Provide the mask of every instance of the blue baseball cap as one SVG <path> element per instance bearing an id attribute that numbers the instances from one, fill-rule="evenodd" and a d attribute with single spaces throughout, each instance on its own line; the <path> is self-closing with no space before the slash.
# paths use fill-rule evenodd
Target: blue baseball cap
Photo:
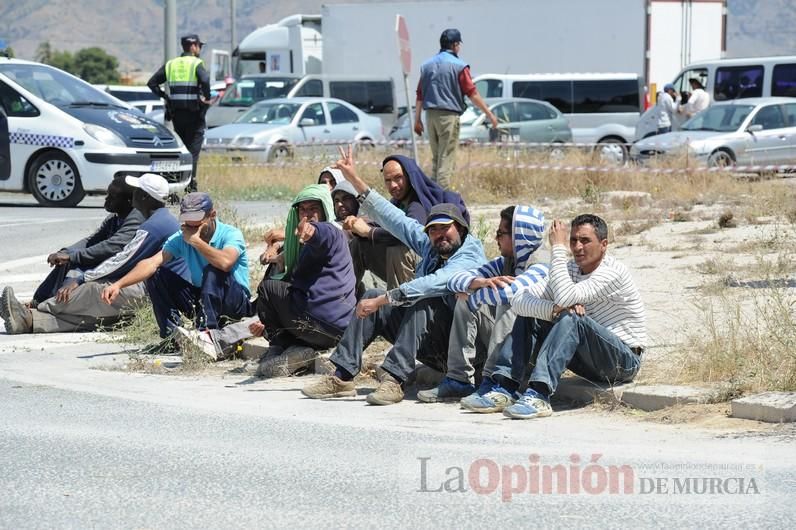
<path id="1" fill-rule="evenodd" d="M 181 202 L 179 220 L 181 222 L 190 222 L 201 221 L 207 214 L 213 210 L 213 203 L 209 195 L 203 192 L 193 192 L 184 196 Z"/>
<path id="2" fill-rule="evenodd" d="M 460 30 L 453 28 L 448 29 L 444 30 L 440 37 L 440 44 L 441 48 L 445 49 L 454 44 L 462 41 Z"/>
<path id="3" fill-rule="evenodd" d="M 669 83 L 668 83 L 664 85 L 663 90 L 666 91 L 670 90 L 674 90 L 674 88 L 673 84 Z"/>

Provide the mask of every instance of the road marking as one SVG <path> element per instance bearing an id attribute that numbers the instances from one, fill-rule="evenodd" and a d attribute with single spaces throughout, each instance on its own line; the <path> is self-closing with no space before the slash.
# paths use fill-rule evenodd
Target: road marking
<path id="1" fill-rule="evenodd" d="M 0 228 L 20 226 L 27 226 L 41 224 L 45 224 L 64 223 L 68 222 L 72 224 L 76 221 L 95 221 L 104 219 L 104 217 L 85 217 L 87 218 L 69 219 L 64 218 L 32 221 L 24 220 L 26 221 L 19 221 L 0 223 Z"/>
<path id="2" fill-rule="evenodd" d="M 8 270 L 14 268 L 23 266 L 27 266 L 37 264 L 46 264 L 46 261 L 48 254 L 18 259 L 4 262 L 0 262 L 0 269 Z"/>

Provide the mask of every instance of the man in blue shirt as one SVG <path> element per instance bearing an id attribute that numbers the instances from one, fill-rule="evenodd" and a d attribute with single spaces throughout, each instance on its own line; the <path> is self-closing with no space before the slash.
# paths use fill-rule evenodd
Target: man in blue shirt
<path id="1" fill-rule="evenodd" d="M 113 302 L 120 289 L 145 280 L 162 338 L 171 337 L 180 323 L 180 313 L 194 319 L 198 329 L 218 329 L 227 321 L 238 320 L 253 314 L 250 300 L 248 262 L 244 238 L 240 230 L 219 221 L 211 199 L 207 193 L 195 192 L 186 195 L 181 202 L 179 220 L 182 228 L 166 241 L 162 250 L 150 258 L 142 261 L 129 273 L 103 290 L 102 298 L 108 303 Z M 187 266 L 189 280 L 163 265 L 181 257 Z"/>
<path id="2" fill-rule="evenodd" d="M 446 283 L 455 272 L 476 267 L 486 261 L 481 242 L 469 232 L 469 226 L 459 205 L 444 203 L 433 206 L 423 226 L 369 187 L 356 173 L 350 148 L 337 165 L 358 193 L 363 212 L 392 233 L 421 257 L 414 279 L 386 292 L 374 289 L 367 292 L 356 308 L 356 318 L 351 321 L 330 360 L 336 367 L 335 373 L 305 387 L 302 391 L 307 397 L 318 399 L 356 395 L 353 378 L 360 371 L 363 351 L 379 335 L 394 344 L 380 370 L 380 386 L 367 397 L 368 403 L 376 405 L 394 404 L 404 399 L 403 386 L 414 370 L 416 359 L 441 371 L 444 365 L 455 300 Z"/>

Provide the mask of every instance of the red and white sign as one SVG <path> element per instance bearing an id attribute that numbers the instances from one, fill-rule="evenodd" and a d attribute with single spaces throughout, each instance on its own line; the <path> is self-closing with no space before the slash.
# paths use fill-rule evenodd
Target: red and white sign
<path id="1" fill-rule="evenodd" d="M 410 75 L 411 71 L 411 51 L 409 34 L 405 18 L 400 15 L 396 15 L 396 33 L 397 33 L 401 64 L 403 73 L 406 76 Z"/>

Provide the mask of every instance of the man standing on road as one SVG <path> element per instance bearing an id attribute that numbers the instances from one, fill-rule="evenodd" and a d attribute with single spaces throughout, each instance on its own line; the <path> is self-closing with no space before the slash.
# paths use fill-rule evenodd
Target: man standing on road
<path id="1" fill-rule="evenodd" d="M 426 111 L 428 134 L 433 160 L 432 178 L 445 188 L 450 188 L 450 179 L 455 167 L 455 160 L 459 139 L 460 122 L 459 117 L 466 109 L 464 96 L 468 97 L 475 105 L 485 113 L 495 129 L 498 124 L 497 119 L 480 96 L 472 80 L 469 66 L 457 56 L 462 46 L 461 33 L 456 29 L 445 29 L 440 38 L 440 52 L 422 64 L 417 91 L 415 131 L 420 136 L 424 131 L 421 109 Z"/>
<path id="2" fill-rule="evenodd" d="M 664 134 L 672 131 L 674 124 L 675 102 L 676 94 L 673 84 L 669 83 L 664 86 L 663 90 L 658 97 L 657 103 L 659 115 L 656 134 Z"/>
<path id="3" fill-rule="evenodd" d="M 194 192 L 197 188 L 197 165 L 204 137 L 206 111 L 211 102 L 209 74 L 199 56 L 204 44 L 195 33 L 182 37 L 181 42 L 183 50 L 182 55 L 169 61 L 154 73 L 147 83 L 150 90 L 159 97 L 164 98 L 167 103 L 167 119 L 170 115 L 175 130 L 193 157 L 191 180 L 187 189 Z M 167 83 L 168 95 L 160 86 Z"/>

